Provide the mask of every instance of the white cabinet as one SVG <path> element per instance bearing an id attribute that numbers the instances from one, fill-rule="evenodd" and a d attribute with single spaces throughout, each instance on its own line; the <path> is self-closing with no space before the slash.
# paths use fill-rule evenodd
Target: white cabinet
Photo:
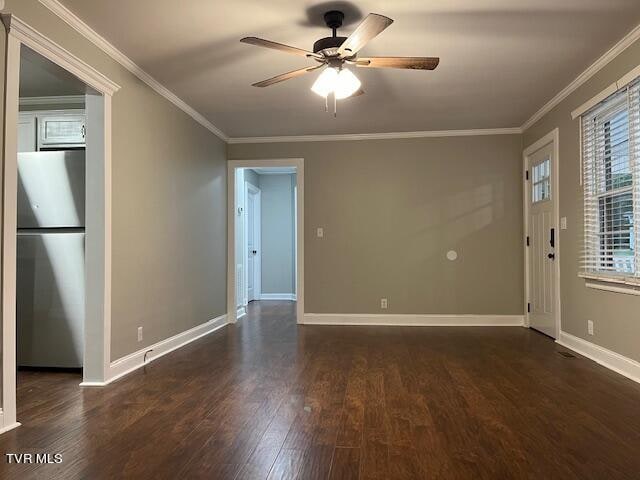
<path id="1" fill-rule="evenodd" d="M 35 152 L 37 149 L 37 129 L 36 118 L 34 114 L 28 114 L 20 113 L 18 121 L 18 152 Z"/>
<path id="2" fill-rule="evenodd" d="M 85 115 L 75 114 L 59 114 L 51 115 L 46 114 L 38 116 L 39 148 L 55 147 L 72 147 L 85 145 L 86 130 L 85 123 Z"/>
<path id="3" fill-rule="evenodd" d="M 44 149 L 84 147 L 86 143 L 86 117 L 83 110 L 61 111 L 42 111 L 20 112 L 18 123 L 18 152 L 32 152 Z"/>

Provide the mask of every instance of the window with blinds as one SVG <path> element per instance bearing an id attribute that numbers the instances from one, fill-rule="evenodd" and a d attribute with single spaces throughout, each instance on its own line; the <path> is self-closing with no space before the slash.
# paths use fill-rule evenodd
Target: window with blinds
<path id="1" fill-rule="evenodd" d="M 640 81 L 636 81 L 582 115 L 582 146 L 585 228 L 583 263 L 584 273 L 628 277 L 640 277 L 640 265 L 638 237 L 640 220 Z"/>

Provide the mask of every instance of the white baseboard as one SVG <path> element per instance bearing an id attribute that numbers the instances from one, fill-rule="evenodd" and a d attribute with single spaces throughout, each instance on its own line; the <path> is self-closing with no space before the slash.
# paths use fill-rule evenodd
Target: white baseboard
<path id="1" fill-rule="evenodd" d="M 236 317 L 236 319 L 241 319 L 245 314 L 246 316 L 247 310 L 245 306 L 241 306 L 237 308 Z"/>
<path id="2" fill-rule="evenodd" d="M 154 350 L 147 355 L 146 364 L 150 363 L 156 359 L 177 349 L 228 324 L 227 315 L 224 314 L 203 324 L 197 326 L 191 329 L 147 347 L 114 361 L 110 365 L 109 376 L 105 384 L 110 383 L 135 370 L 141 367 L 145 364 L 144 358 L 146 353 L 152 350 Z M 91 383 L 96 383 L 90 386 L 98 386 L 96 381 Z"/>
<path id="3" fill-rule="evenodd" d="M 286 293 L 261 293 L 260 298 L 260 300 L 277 300 L 296 301 L 296 294 Z"/>
<path id="4" fill-rule="evenodd" d="M 412 314 L 322 314 L 304 313 L 304 324 L 327 325 L 368 325 L 391 326 L 524 326 L 524 315 L 452 315 Z"/>
<path id="5" fill-rule="evenodd" d="M 640 363 L 634 360 L 590 342 L 562 331 L 561 332 L 557 343 L 586 357 L 605 367 L 618 373 L 636 382 L 640 383 Z"/>
<path id="6" fill-rule="evenodd" d="M 4 425 L 5 418 L 4 417 L 4 413 L 1 407 L 0 410 L 0 434 L 2 434 L 17 427 L 21 425 L 22 424 L 18 422 L 14 422 L 9 425 Z"/>
<path id="7" fill-rule="evenodd" d="M 21 423 L 19 422 L 14 422 L 13 424 L 0 428 L 0 434 L 2 434 L 9 431 L 21 426 Z"/>

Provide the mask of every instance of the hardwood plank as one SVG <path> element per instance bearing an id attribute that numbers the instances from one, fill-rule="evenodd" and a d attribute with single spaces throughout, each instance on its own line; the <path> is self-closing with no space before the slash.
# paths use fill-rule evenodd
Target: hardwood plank
<path id="1" fill-rule="evenodd" d="M 334 450 L 329 479 L 332 480 L 356 480 L 359 478 L 360 456 L 360 448 L 352 448 L 338 447 Z"/>
<path id="2" fill-rule="evenodd" d="M 640 470 L 640 386 L 580 356 L 568 359 L 556 353 L 564 349 L 545 337 L 523 328 L 417 328 L 298 326 L 295 321 L 294 302 L 252 302 L 247 317 L 162 358 L 103 389 L 80 389 L 77 373 L 18 371 L 18 418 L 24 426 L 0 436 L 2 453 L 62 453 L 62 465 L 12 464 L 0 461 L 0 479 L 77 479 L 126 478 L 149 479 L 202 478 L 256 479 L 313 478 L 443 479 L 492 478 L 636 479 Z"/>
<path id="3" fill-rule="evenodd" d="M 298 478 L 298 472 L 299 472 L 304 460 L 304 451 L 297 449 L 283 449 L 280 452 L 269 473 L 267 478 L 270 480 L 289 480 Z"/>

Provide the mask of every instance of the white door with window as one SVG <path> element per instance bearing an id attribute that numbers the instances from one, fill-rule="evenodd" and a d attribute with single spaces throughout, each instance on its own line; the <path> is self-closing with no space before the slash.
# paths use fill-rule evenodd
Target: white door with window
<path id="1" fill-rule="evenodd" d="M 260 294 L 260 215 L 260 190 L 247 182 L 247 230 L 247 301 L 259 300 Z"/>
<path id="2" fill-rule="evenodd" d="M 526 156 L 528 175 L 527 187 L 528 265 L 528 309 L 530 327 L 554 338 L 556 337 L 556 297 L 557 293 L 556 276 L 556 247 L 557 237 L 555 211 L 556 192 L 553 191 L 554 144 L 550 143 Z"/>

